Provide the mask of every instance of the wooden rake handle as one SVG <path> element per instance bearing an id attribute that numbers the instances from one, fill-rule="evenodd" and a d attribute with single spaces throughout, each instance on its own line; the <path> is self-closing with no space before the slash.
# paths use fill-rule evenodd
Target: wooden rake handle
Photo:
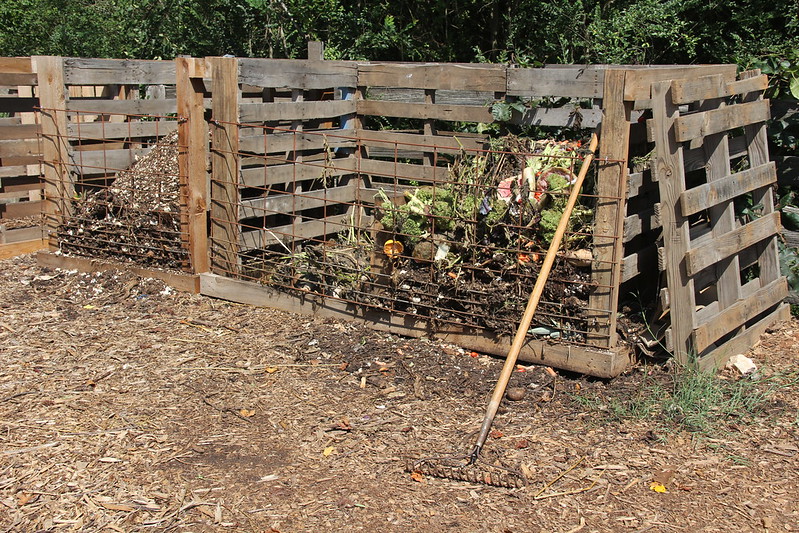
<path id="1" fill-rule="evenodd" d="M 527 334 L 555 259 L 556 255 L 568 226 L 569 219 L 598 144 L 598 137 L 594 132 L 588 147 L 589 153 L 585 158 L 572 188 L 565 208 L 542 265 L 518 328 L 490 400 L 486 412 L 478 439 L 474 449 L 470 455 L 471 463 L 476 460 L 485 442 L 517 361 L 521 349 L 525 342 Z"/>

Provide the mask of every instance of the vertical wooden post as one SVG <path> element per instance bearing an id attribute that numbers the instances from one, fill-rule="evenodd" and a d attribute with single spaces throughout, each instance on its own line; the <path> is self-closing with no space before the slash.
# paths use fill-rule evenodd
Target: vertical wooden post
<path id="1" fill-rule="evenodd" d="M 625 71 L 610 69 L 605 72 L 603 95 L 603 118 L 601 126 L 600 146 L 597 161 L 599 165 L 597 180 L 597 201 L 594 224 L 594 259 L 592 271 L 592 281 L 596 286 L 589 299 L 589 324 L 588 342 L 596 347 L 614 348 L 616 344 L 616 317 L 618 305 L 621 264 L 623 253 L 623 223 L 626 212 L 626 197 L 628 173 L 627 162 L 629 151 L 630 121 L 632 102 L 624 101 Z"/>
<path id="2" fill-rule="evenodd" d="M 308 55 L 308 59 L 314 61 L 322 61 L 324 58 L 324 43 L 321 41 L 308 41 L 307 45 Z"/>
<path id="3" fill-rule="evenodd" d="M 181 193 L 183 199 L 182 218 L 187 235 L 187 244 L 192 272 L 196 274 L 209 271 L 207 227 L 207 158 L 208 128 L 204 116 L 204 106 L 203 102 L 204 86 L 202 79 L 204 60 L 185 57 L 175 58 L 176 66 L 176 83 L 178 123 L 178 138 L 179 152 L 178 157 Z"/>
<path id="4" fill-rule="evenodd" d="M 741 297 L 740 263 L 738 254 L 734 254 L 722 260 L 715 266 L 717 281 L 717 296 L 720 308 L 725 309 L 737 302 Z M 726 133 L 718 133 L 707 136 L 703 139 L 703 148 L 706 160 L 706 178 L 708 182 L 718 181 L 730 175 L 731 173 L 728 137 Z M 734 206 L 734 202 L 730 200 L 709 208 L 710 221 L 712 225 L 712 234 L 715 238 L 735 229 L 736 225 Z M 725 98 L 703 100 L 700 106 L 700 111 L 709 111 L 722 107 Z M 719 84 L 725 83 L 723 77 L 718 76 Z"/>
<path id="5" fill-rule="evenodd" d="M 665 269 L 669 291 L 671 334 L 674 357 L 681 363 L 688 363 L 694 352 L 692 336 L 695 325 L 695 294 L 693 281 L 687 274 L 685 258 L 690 245 L 689 220 L 681 214 L 678 204 L 681 194 L 685 189 L 684 165 L 682 147 L 676 140 L 674 123 L 679 114 L 678 107 L 672 102 L 671 81 L 663 81 L 652 84 L 652 102 L 654 129 L 655 157 L 652 170 L 656 175 L 659 186 L 661 207 L 660 213 L 663 232 Z"/>
<path id="6" fill-rule="evenodd" d="M 779 254 L 776 235 L 757 246 L 760 284 L 762 288 L 781 277 L 779 261 Z M 769 163 L 767 125 L 764 121 L 760 123 L 752 124 L 745 127 L 745 135 L 750 168 Z M 752 196 L 754 205 L 763 205 L 762 216 L 771 215 L 775 209 L 774 189 L 770 186 L 754 190 Z M 762 93 L 755 91 L 744 96 L 743 101 L 747 103 L 764 99 Z M 759 69 L 742 73 L 742 78 L 748 78 L 760 75 Z"/>
<path id="7" fill-rule="evenodd" d="M 72 207 L 71 203 L 75 190 L 68 167 L 70 149 L 67 134 L 67 122 L 66 109 L 67 93 L 65 84 L 63 58 L 52 56 L 38 56 L 33 58 L 35 68 L 38 75 L 38 82 L 41 111 L 42 155 L 45 184 L 44 189 L 45 197 L 44 210 L 46 230 L 51 233 L 71 215 Z"/>
<path id="8" fill-rule="evenodd" d="M 238 82 L 238 62 L 236 58 L 209 58 L 213 81 L 212 108 L 213 133 L 212 137 L 211 216 L 211 267 L 215 273 L 234 276 L 238 271 L 239 205 L 238 185 L 239 181 L 239 133 L 238 129 L 240 92 Z"/>

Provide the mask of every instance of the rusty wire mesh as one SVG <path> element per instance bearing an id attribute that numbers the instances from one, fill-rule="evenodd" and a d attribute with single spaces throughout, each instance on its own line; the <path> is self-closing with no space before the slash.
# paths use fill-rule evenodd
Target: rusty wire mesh
<path id="1" fill-rule="evenodd" d="M 93 112 L 55 110 L 47 109 L 44 113 L 67 113 L 67 130 L 54 138 L 47 136 L 42 141 L 69 147 L 66 162 L 42 160 L 45 166 L 58 167 L 61 171 L 51 173 L 57 183 L 50 183 L 50 190 L 57 194 L 48 200 L 57 204 L 54 237 L 60 251 L 68 254 L 133 262 L 141 265 L 184 270 L 188 264 L 186 245 L 184 177 L 179 174 L 178 154 L 186 149 L 178 144 L 177 126 L 180 119 L 174 116 L 100 114 Z"/>
<path id="2" fill-rule="evenodd" d="M 256 137 L 264 142 L 260 149 L 235 153 L 241 165 L 239 183 L 233 184 L 237 197 L 226 199 L 228 219 L 211 222 L 235 225 L 234 238 L 216 236 L 211 247 L 226 249 L 233 260 L 216 265 L 218 273 L 263 283 L 281 291 L 321 301 L 336 300 L 360 309 L 378 309 L 430 321 L 440 326 L 447 324 L 486 329 L 503 335 L 515 331 L 584 154 L 579 144 L 508 137 L 497 140 L 487 149 L 465 149 L 370 139 L 368 131 L 357 137 L 341 133 L 299 131 L 239 123 L 239 138 Z M 592 278 L 592 268 L 608 267 L 593 259 L 591 249 L 596 240 L 613 241 L 619 236 L 595 233 L 592 217 L 596 201 L 619 202 L 620 198 L 598 198 L 593 192 L 596 171 L 591 170 L 549 280 L 530 333 L 553 340 L 587 345 L 592 321 L 610 316 L 612 309 L 592 309 L 588 297 L 597 284 Z"/>

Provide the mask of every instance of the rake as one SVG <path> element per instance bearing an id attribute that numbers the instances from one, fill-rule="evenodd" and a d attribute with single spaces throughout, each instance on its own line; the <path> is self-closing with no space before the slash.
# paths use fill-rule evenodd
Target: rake
<path id="1" fill-rule="evenodd" d="M 588 150 L 569 196 L 568 201 L 546 255 L 502 369 L 487 407 L 478 438 L 471 452 L 466 455 L 425 458 L 410 462 L 406 470 L 430 476 L 511 488 L 521 488 L 527 484 L 526 476 L 522 472 L 483 462 L 478 459 L 485 443 L 523 345 L 562 240 L 567 228 L 570 216 L 598 144 L 598 136 L 594 133 L 591 138 Z"/>

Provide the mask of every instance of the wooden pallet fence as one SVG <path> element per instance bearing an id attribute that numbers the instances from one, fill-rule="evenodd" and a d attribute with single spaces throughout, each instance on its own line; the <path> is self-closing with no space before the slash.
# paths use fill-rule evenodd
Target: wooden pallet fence
<path id="1" fill-rule="evenodd" d="M 780 275 L 775 237 L 779 232 L 779 216 L 774 210 L 772 186 L 777 180 L 774 165 L 769 163 L 765 124 L 769 117 L 768 103 L 761 98 L 767 82 L 764 76 L 751 72 L 734 81 L 719 75 L 654 83 L 652 91 L 654 134 L 657 155 L 654 167 L 660 191 L 660 217 L 663 227 L 663 249 L 661 263 L 668 281 L 670 325 L 667 340 L 677 359 L 685 363 L 696 357 L 701 367 L 717 367 L 728 357 L 746 349 L 771 323 L 788 317 L 788 306 L 782 303 L 787 293 L 786 280 Z M 736 200 L 760 208 L 756 216 L 743 216 L 734 209 Z"/>
<path id="2" fill-rule="evenodd" d="M 38 136 L 39 130 L 38 117 L 35 109 L 39 102 L 36 90 L 37 80 L 30 58 L 0 58 L 0 112 L 9 115 L 0 119 L 0 219 L 13 219 L 38 216 L 42 210 L 43 187 L 40 164 L 41 154 L 41 146 Z"/>

